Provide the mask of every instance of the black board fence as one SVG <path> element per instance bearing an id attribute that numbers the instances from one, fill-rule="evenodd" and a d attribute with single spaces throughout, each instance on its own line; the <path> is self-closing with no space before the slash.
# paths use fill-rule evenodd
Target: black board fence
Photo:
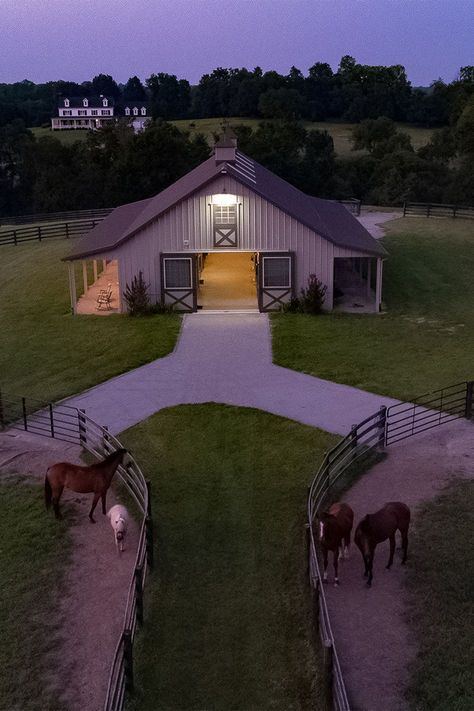
<path id="1" fill-rule="evenodd" d="M 122 628 L 116 646 L 109 673 L 106 698 L 104 704 L 104 711 L 123 711 L 126 693 L 134 693 L 133 664 L 133 647 L 137 628 L 143 624 L 144 614 L 144 590 L 147 574 L 154 566 L 153 527 L 150 484 L 145 478 L 134 456 L 129 452 L 125 460 L 118 468 L 116 474 L 127 496 L 131 497 L 138 512 L 140 529 L 133 574 L 130 581 Z M 16 429 L 77 444 L 96 458 L 100 459 L 123 446 L 119 439 L 93 420 L 83 411 L 64 404 L 47 403 L 29 398 L 19 397 L 0 391 L 0 429 Z"/>
<path id="2" fill-rule="evenodd" d="M 90 209 L 71 211 L 66 211 L 50 213 L 43 213 L 4 217 L 0 217 L 0 224 L 4 224 L 21 225 L 30 223 L 67 221 L 86 220 L 84 219 L 95 220 L 100 220 L 107 216 L 115 208 L 99 208 L 97 209 Z"/>
<path id="3" fill-rule="evenodd" d="M 404 202 L 403 207 L 403 216 L 447 217 L 456 218 L 474 219 L 474 206 L 463 206 L 451 204 L 426 203 Z"/>
<path id="4" fill-rule="evenodd" d="M 0 231 L 0 246 L 10 244 L 17 245 L 25 242 L 34 241 L 40 241 L 50 238 L 70 238 L 80 236 L 87 233 L 97 225 L 103 218 L 98 218 L 90 220 L 82 220 L 70 222 L 40 225 L 33 225 L 29 227 L 20 227 L 9 230 L 4 230 Z"/>

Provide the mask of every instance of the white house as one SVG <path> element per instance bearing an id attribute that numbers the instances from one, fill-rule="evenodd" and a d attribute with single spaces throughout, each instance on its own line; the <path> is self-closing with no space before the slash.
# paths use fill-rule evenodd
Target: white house
<path id="1" fill-rule="evenodd" d="M 113 123 L 120 119 L 126 120 L 136 133 L 144 130 L 151 116 L 148 102 L 135 101 L 127 102 L 122 106 L 116 104 L 112 98 L 100 95 L 99 97 L 61 98 L 57 108 L 58 115 L 51 119 L 51 130 L 96 130 L 107 124 Z"/>
<path id="2" fill-rule="evenodd" d="M 381 309 L 384 249 L 342 204 L 306 195 L 238 150 L 235 138 L 224 135 L 217 144 L 211 157 L 154 197 L 118 207 L 79 242 L 69 256 L 71 304 L 74 313 L 95 312 L 92 296 L 102 280 L 113 290 L 112 311 L 126 311 L 123 293 L 134 277 L 142 273 L 153 301 L 172 305 L 179 311 L 255 309 L 262 311 L 277 310 L 306 285 L 312 273 L 327 286 L 325 308 L 377 312 Z M 75 267 L 82 262 L 84 294 L 77 299 Z M 94 284 L 89 284 L 87 261 L 94 262 Z M 99 276 L 101 265 L 106 270 Z"/>

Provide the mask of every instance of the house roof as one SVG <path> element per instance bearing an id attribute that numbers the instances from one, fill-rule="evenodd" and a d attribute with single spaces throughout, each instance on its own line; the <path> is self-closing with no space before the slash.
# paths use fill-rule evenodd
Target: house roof
<path id="1" fill-rule="evenodd" d="M 60 98 L 58 102 L 58 108 L 84 108 L 83 103 L 84 99 L 87 99 L 88 103 L 88 108 L 103 108 L 103 99 L 107 99 L 108 107 L 113 107 L 115 102 L 113 98 L 103 95 L 105 96 L 95 96 L 75 97 L 71 97 L 65 96 Z M 64 105 L 65 100 L 69 100 L 69 105 L 68 107 Z"/>
<path id="2" fill-rule="evenodd" d="M 241 152 L 236 150 L 236 160 L 216 163 L 214 155 L 154 197 L 119 207 L 80 240 L 77 246 L 64 260 L 74 260 L 105 252 L 117 247 L 140 231 L 179 202 L 187 198 L 223 173 L 228 175 L 329 241 L 341 247 L 381 256 L 387 254 L 384 249 L 343 205 L 307 195 Z"/>

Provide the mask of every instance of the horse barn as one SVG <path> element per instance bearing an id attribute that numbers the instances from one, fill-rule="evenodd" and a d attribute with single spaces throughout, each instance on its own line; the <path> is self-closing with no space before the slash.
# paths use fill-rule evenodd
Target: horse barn
<path id="1" fill-rule="evenodd" d="M 127 311 L 123 291 L 141 271 L 152 303 L 171 304 L 177 311 L 276 311 L 307 285 L 309 276 L 314 273 L 327 288 L 324 308 L 358 312 L 378 312 L 381 308 L 384 249 L 342 204 L 306 195 L 238 150 L 235 137 L 226 132 L 217 143 L 211 157 L 154 197 L 118 207 L 79 242 L 68 257 L 72 313 L 108 314 Z M 76 294 L 76 283 L 82 283 L 81 295 Z M 82 275 L 77 273 L 77 264 L 82 262 Z"/>

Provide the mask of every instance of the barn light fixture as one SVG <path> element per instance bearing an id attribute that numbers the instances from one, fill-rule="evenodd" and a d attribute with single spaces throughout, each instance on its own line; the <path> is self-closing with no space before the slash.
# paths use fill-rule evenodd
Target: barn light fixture
<path id="1" fill-rule="evenodd" d="M 218 194 L 214 194 L 212 199 L 214 204 L 220 206 L 228 206 L 236 204 L 237 200 L 236 196 L 231 194 L 226 193 L 224 187 L 223 193 Z"/>

